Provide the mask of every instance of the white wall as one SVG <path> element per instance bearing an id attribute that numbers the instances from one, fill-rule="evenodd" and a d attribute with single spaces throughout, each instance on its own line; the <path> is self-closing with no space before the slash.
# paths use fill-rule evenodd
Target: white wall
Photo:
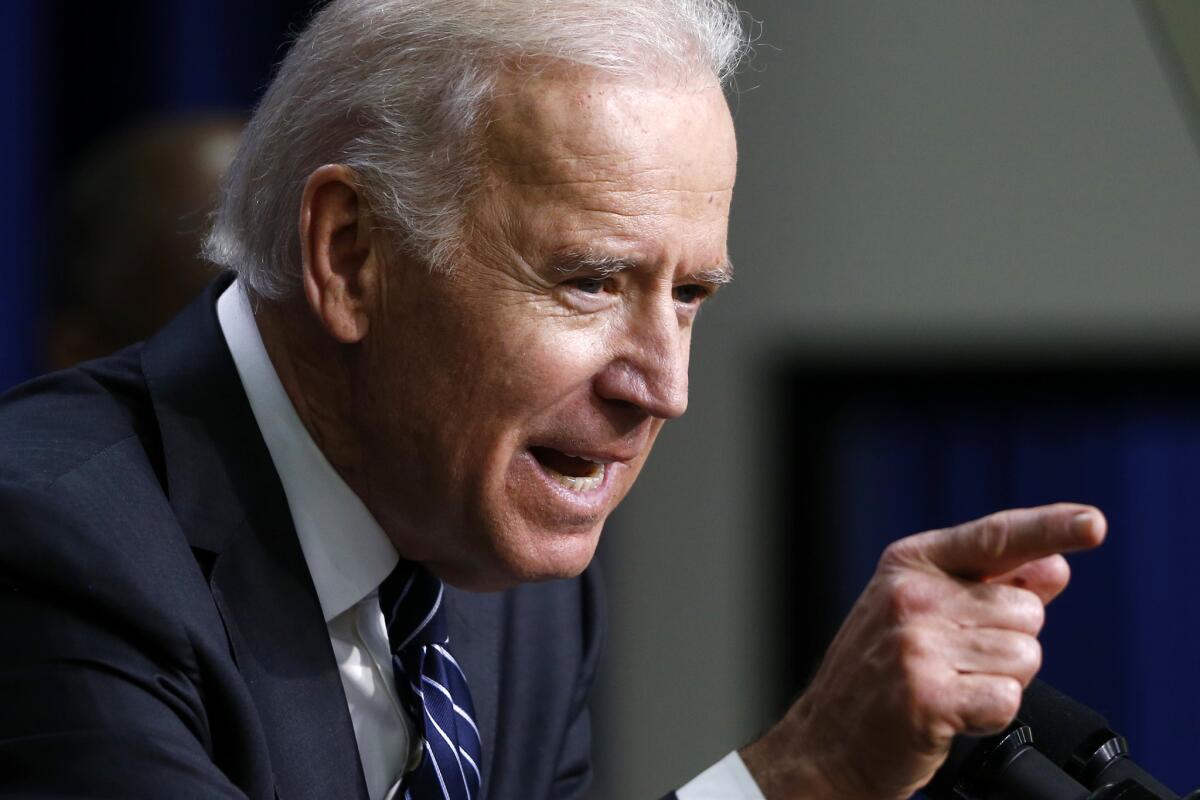
<path id="1" fill-rule="evenodd" d="M 764 43 L 752 68 L 743 73 L 736 116 L 742 152 L 730 239 L 738 281 L 701 316 L 693 358 L 691 409 L 683 420 L 668 426 L 641 480 L 610 526 L 605 548 L 613 623 L 605 685 L 604 798 L 653 798 L 752 736 L 775 713 L 764 680 L 776 651 L 769 632 L 805 625 L 772 613 L 770 499 L 765 366 L 780 353 L 986 351 L 990 349 L 1123 350 L 1150 355 L 1200 345 L 1200 158 L 1133 4 L 1124 0 L 903 0 L 743 0 L 740 6 L 764 22 Z"/>

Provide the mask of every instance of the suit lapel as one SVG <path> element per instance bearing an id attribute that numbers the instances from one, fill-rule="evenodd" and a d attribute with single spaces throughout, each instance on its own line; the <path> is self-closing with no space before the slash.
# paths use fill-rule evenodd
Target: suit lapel
<path id="1" fill-rule="evenodd" d="M 500 677 L 503 673 L 503 642 L 504 594 L 480 594 L 466 592 L 446 587 L 447 615 L 450 639 L 449 648 L 459 662 L 467 678 L 483 749 L 482 782 L 485 797 L 489 795 L 488 787 L 496 751 L 496 730 L 500 711 Z"/>
<path id="2" fill-rule="evenodd" d="M 267 736 L 279 798 L 367 798 L 349 712 L 316 593 L 295 534 L 285 496 L 267 450 L 260 435 L 217 322 L 215 304 L 228 279 L 218 280 L 194 303 L 144 347 L 143 365 L 162 435 L 164 464 L 170 501 L 194 549 L 207 561 L 213 595 L 227 629 L 233 655 L 254 701 Z"/>

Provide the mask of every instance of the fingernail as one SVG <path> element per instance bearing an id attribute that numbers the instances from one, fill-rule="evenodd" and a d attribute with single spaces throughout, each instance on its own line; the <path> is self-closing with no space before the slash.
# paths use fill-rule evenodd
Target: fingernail
<path id="1" fill-rule="evenodd" d="M 1073 533 L 1082 534 L 1090 532 L 1092 526 L 1094 521 L 1094 514 L 1090 512 L 1080 512 L 1073 517 L 1071 523 L 1071 529 Z"/>

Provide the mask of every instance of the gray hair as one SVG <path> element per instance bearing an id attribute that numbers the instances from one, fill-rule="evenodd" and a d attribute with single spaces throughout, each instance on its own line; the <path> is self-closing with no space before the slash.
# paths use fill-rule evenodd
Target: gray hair
<path id="1" fill-rule="evenodd" d="M 307 176 L 326 163 L 350 166 L 376 222 L 433 269 L 449 269 L 460 249 L 467 207 L 480 179 L 481 149 L 478 135 L 500 73 L 557 62 L 590 68 L 608 76 L 634 78 L 672 71 L 681 76 L 711 76 L 726 84 L 748 46 L 739 13 L 728 0 L 334 0 L 320 11 L 290 49 L 252 119 L 224 182 L 221 201 L 203 251 L 208 260 L 237 272 L 245 286 L 263 298 L 282 298 L 300 284 L 299 208 Z"/>

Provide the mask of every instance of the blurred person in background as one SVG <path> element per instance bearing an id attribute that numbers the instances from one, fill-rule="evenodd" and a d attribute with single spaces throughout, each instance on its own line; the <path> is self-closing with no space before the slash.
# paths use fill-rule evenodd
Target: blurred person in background
<path id="1" fill-rule="evenodd" d="M 150 336 L 195 297 L 214 277 L 214 268 L 200 253 L 218 197 L 219 181 L 232 160 L 245 120 L 229 116 L 189 116 L 151 120 L 121 132 L 98 145 L 73 174 L 66 187 L 62 224 L 69 233 L 53 243 L 57 253 L 52 279 L 51 307 L 45 345 L 45 363 L 48 369 L 59 369 L 108 354 Z"/>
<path id="2" fill-rule="evenodd" d="M 0 412 L 0 623 L 8 647 L 0 671 L 0 794 L 67 797 L 235 797 L 508 800 L 582 797 L 591 777 L 589 698 L 606 620 L 593 552 L 607 517 L 633 484 L 663 424 L 686 411 L 691 333 L 701 305 L 732 277 L 725 240 L 738 156 L 724 87 L 747 44 L 736 9 L 720 0 L 369 0 L 337 0 L 323 8 L 292 48 L 243 136 L 205 252 L 228 272 L 144 346 L 27 384 L 10 393 Z M 1003 729 L 1039 665 L 1043 607 L 1067 585 L 1064 552 L 1098 545 L 1105 525 L 1095 508 L 1066 504 L 1011 512 L 905 539 L 889 548 L 810 686 L 774 728 L 679 789 L 678 798 L 902 800 L 933 775 L 955 734 Z"/>

